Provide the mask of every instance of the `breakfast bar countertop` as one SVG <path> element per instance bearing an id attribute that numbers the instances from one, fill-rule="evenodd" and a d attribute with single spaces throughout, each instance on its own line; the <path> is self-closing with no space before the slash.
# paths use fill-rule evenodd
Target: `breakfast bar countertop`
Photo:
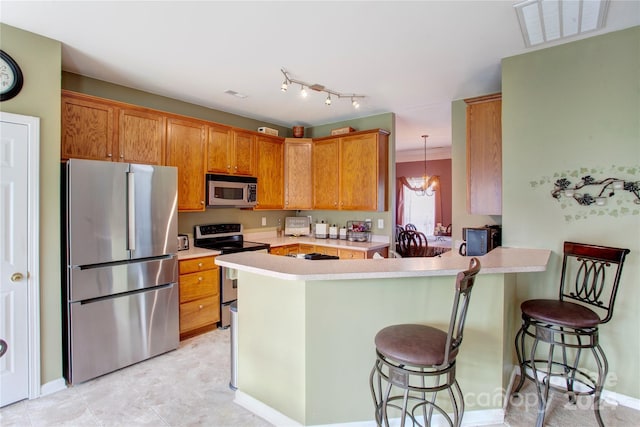
<path id="1" fill-rule="evenodd" d="M 328 280 L 441 276 L 454 275 L 468 267 L 470 257 L 461 256 L 452 251 L 436 257 L 367 259 L 353 260 L 309 260 L 251 252 L 222 255 L 216 258 L 217 265 L 286 280 Z M 478 257 L 482 267 L 481 274 L 535 272 L 546 270 L 551 251 L 544 249 L 528 249 L 499 247 L 485 255 Z"/>

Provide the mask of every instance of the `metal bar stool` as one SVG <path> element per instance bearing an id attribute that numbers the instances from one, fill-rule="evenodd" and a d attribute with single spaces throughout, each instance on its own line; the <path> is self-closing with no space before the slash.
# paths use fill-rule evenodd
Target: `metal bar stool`
<path id="1" fill-rule="evenodd" d="M 462 340 L 465 321 L 472 288 L 480 268 L 480 261 L 476 258 L 472 258 L 468 270 L 458 273 L 455 284 L 455 294 L 452 312 L 447 332 L 425 325 L 412 324 L 392 325 L 381 330 L 375 335 L 376 360 L 370 376 L 370 387 L 375 406 L 375 418 L 378 426 L 384 425 L 389 426 L 389 408 L 400 409 L 401 426 L 404 427 L 406 418 L 410 418 L 413 425 L 423 426 L 430 425 L 434 409 L 444 417 L 451 426 L 461 424 L 464 408 L 463 396 L 455 375 L 456 360 Z M 436 405 L 436 394 L 442 390 L 447 390 L 453 406 L 453 419 L 440 407 Z M 420 424 L 416 411 L 421 410 L 424 424 Z"/>
<path id="2" fill-rule="evenodd" d="M 525 301 L 521 304 L 522 326 L 516 335 L 515 344 L 520 370 L 520 380 L 513 393 L 518 393 L 527 378 L 535 382 L 538 398 L 538 409 L 537 426 L 541 427 L 544 422 L 547 401 L 550 388 L 567 393 L 570 401 L 575 403 L 575 395 L 594 395 L 593 407 L 598 426 L 604 426 L 600 412 L 600 397 L 608 370 L 608 362 L 598 340 L 598 326 L 607 322 L 611 319 L 623 264 L 630 250 L 569 242 L 565 242 L 561 279 L 558 299 L 538 299 Z M 578 365 L 583 351 L 592 353 L 598 371 L 595 379 Z M 537 351 L 540 343 L 546 343 L 549 348 L 546 358 L 536 358 L 541 356 Z M 532 338 L 530 352 L 525 349 L 527 336 Z M 561 348 L 561 354 L 556 358 L 555 347 Z"/>

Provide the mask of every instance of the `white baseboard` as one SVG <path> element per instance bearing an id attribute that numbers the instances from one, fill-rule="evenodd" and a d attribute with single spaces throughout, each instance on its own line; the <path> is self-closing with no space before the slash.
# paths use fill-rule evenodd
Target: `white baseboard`
<path id="1" fill-rule="evenodd" d="M 42 385 L 40 389 L 40 397 L 42 397 L 63 390 L 67 388 L 65 378 L 59 378 L 49 382 Z"/>
<path id="2" fill-rule="evenodd" d="M 298 427 L 303 425 L 247 394 L 237 389 L 234 402 L 267 421 L 272 424 L 279 427 Z M 505 413 L 503 409 L 493 409 L 490 410 L 465 411 L 463 418 L 462 426 L 476 426 L 502 424 L 504 420 Z M 374 420 L 362 421 L 319 425 L 315 425 L 315 427 L 377 427 Z M 437 427 L 450 425 L 441 414 L 435 414 L 432 421 L 432 426 Z M 390 426 L 400 426 L 400 418 L 390 420 Z"/>
<path id="3" fill-rule="evenodd" d="M 611 391 L 604 389 L 601 398 L 609 404 L 614 405 L 619 405 L 630 408 L 636 410 L 640 410 L 640 399 L 635 398 Z M 512 380 L 516 375 L 520 375 L 520 367 L 515 365 L 512 375 Z M 511 388 L 513 384 L 511 382 L 507 395 L 508 397 L 511 393 Z M 544 375 L 540 372 L 538 372 L 538 376 L 541 381 Z M 529 375 L 532 375 L 533 371 L 528 369 Z M 579 385 L 577 388 L 580 389 Z"/>

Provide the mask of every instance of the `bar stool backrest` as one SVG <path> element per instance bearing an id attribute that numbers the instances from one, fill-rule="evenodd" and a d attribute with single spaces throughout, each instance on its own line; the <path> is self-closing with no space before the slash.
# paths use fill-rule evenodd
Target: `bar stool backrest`
<path id="1" fill-rule="evenodd" d="M 479 272 L 481 267 L 478 259 L 474 257 L 470 259 L 469 269 L 461 272 L 457 274 L 455 287 L 456 287 L 452 312 L 448 332 L 443 365 L 448 365 L 455 357 L 463 339 L 463 331 L 472 290 L 476 276 Z"/>
<path id="2" fill-rule="evenodd" d="M 560 301 L 567 299 L 595 308 L 596 312 L 601 319 L 601 323 L 606 323 L 611 319 L 620 279 L 622 269 L 626 255 L 631 251 L 624 249 L 569 242 L 565 242 L 562 272 L 559 294 Z"/>

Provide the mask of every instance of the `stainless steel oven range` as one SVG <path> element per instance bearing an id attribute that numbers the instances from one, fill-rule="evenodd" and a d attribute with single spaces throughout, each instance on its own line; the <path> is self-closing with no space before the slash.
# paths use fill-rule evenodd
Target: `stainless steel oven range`
<path id="1" fill-rule="evenodd" d="M 242 225 L 237 223 L 225 223 L 221 224 L 216 224 L 198 225 L 194 226 L 194 246 L 209 249 L 221 251 L 222 254 L 234 253 L 248 251 L 261 251 L 266 252 L 270 249 L 268 244 L 247 241 L 243 239 Z M 233 302 L 237 300 L 237 280 L 233 269 L 222 267 L 220 270 L 220 299 L 221 303 L 220 312 L 220 328 L 229 328 L 231 319 L 230 307 Z"/>

